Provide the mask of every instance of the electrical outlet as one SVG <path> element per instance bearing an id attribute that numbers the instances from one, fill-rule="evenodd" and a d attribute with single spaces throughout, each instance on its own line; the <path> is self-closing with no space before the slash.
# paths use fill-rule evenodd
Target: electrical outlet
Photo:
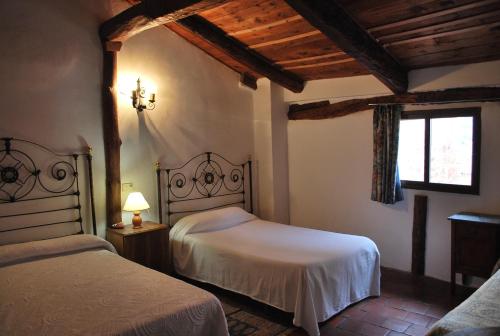
<path id="1" fill-rule="evenodd" d="M 122 193 L 127 194 L 132 192 L 133 190 L 133 183 L 129 182 L 125 183 L 122 183 Z"/>

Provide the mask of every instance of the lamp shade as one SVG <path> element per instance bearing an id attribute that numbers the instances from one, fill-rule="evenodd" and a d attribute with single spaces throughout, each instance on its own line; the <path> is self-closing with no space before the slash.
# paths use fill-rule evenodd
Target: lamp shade
<path id="1" fill-rule="evenodd" d="M 147 209 L 151 208 L 147 202 L 141 192 L 133 192 L 128 195 L 128 196 L 123 209 L 125 211 L 138 211 Z"/>

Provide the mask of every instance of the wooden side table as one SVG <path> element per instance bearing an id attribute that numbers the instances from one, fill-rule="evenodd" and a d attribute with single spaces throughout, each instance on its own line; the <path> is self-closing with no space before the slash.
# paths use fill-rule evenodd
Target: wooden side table
<path id="1" fill-rule="evenodd" d="M 461 212 L 448 217 L 451 222 L 451 290 L 454 294 L 456 285 L 456 273 L 461 273 L 467 275 L 489 278 L 495 264 L 500 256 L 500 216 L 475 213 Z"/>
<path id="2" fill-rule="evenodd" d="M 132 225 L 127 225 L 122 229 L 107 228 L 106 239 L 113 244 L 120 256 L 148 267 L 164 273 L 169 273 L 170 269 L 168 259 L 168 253 L 169 231 L 167 225 L 150 222 L 142 222 L 142 228 L 137 229 L 133 229 Z"/>

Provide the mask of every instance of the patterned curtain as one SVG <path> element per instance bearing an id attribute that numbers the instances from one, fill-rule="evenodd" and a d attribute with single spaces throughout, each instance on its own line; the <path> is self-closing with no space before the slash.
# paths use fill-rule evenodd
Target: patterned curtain
<path id="1" fill-rule="evenodd" d="M 401 116 L 402 107 L 399 105 L 380 105 L 375 108 L 373 116 L 373 136 L 374 140 L 373 149 L 373 160 L 372 189 L 371 200 L 387 204 L 393 204 L 403 199 L 397 164 L 399 137 L 399 127 Z"/>

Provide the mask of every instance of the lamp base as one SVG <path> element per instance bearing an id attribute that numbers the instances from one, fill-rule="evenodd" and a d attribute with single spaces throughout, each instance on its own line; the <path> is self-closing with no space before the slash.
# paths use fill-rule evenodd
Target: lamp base
<path id="1" fill-rule="evenodd" d="M 142 218 L 140 216 L 140 211 L 136 211 L 135 213 L 134 211 L 134 215 L 132 219 L 133 228 L 136 229 L 142 228 L 141 223 L 142 225 Z"/>

